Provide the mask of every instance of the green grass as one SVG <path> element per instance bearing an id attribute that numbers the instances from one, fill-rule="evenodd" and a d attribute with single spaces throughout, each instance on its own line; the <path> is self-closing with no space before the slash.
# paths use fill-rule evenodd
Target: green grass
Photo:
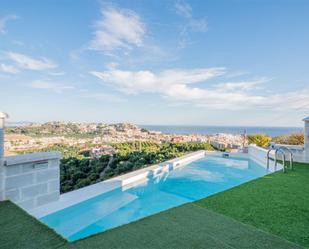
<path id="1" fill-rule="evenodd" d="M 195 204 L 225 215 L 247 224 L 251 225 L 309 248 L 309 166 L 304 164 L 296 163 L 295 171 L 288 171 L 287 173 L 279 172 L 269 175 L 217 194 L 201 200 L 195 203 Z"/>
<path id="2" fill-rule="evenodd" d="M 72 243 L 67 242 L 57 235 L 51 230 L 28 215 L 15 205 L 9 202 L 4 202 L 0 204 L 0 214 L 0 249 L 19 248 L 34 248 L 43 249 L 57 248 L 68 249 L 72 248 L 89 249 L 95 248 L 118 249 L 144 249 L 167 248 L 171 249 L 194 248 L 229 249 L 241 248 L 260 249 L 269 248 L 292 249 L 300 248 L 299 246 L 275 236 L 266 233 L 251 226 L 245 225 L 232 219 L 193 204 L 188 204 L 172 209 L 163 212 L 117 228 L 101 233 L 89 237 Z"/>
<path id="3" fill-rule="evenodd" d="M 196 202 L 177 207 L 123 226 L 70 243 L 59 236 L 53 231 L 27 214 L 22 210 L 8 201 L 0 202 L 0 248 L 36 248 L 40 249 L 59 248 L 95 248 L 120 249 L 175 248 L 179 249 L 184 248 L 248 248 L 252 249 L 267 248 L 300 248 L 294 242 L 305 247 L 309 246 L 309 165 L 296 164 L 296 170 L 286 173 L 278 172 L 247 183 Z"/>
<path id="4" fill-rule="evenodd" d="M 12 203 L 8 201 L 0 202 L 0 248 L 3 249 L 7 248 L 14 249 L 32 248 L 35 249 L 52 248 L 56 248 L 68 242 L 58 235 L 52 230 L 46 226 L 40 223 L 34 218 L 18 207 Z"/>
<path id="5" fill-rule="evenodd" d="M 141 220 L 82 240 L 69 244 L 69 248 L 99 248 L 97 247 L 124 249 L 132 248 L 137 249 L 154 248 L 208 248 L 213 249 L 220 248 L 224 249 L 239 248 L 263 249 L 266 248 L 301 248 L 296 245 L 269 234 L 250 226 L 238 222 L 232 219 L 192 204 L 187 204 L 143 219 Z"/>

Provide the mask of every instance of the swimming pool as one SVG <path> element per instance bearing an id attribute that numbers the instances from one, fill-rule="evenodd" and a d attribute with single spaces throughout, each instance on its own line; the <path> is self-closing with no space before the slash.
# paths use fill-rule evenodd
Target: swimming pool
<path id="1" fill-rule="evenodd" d="M 148 177 L 143 181 L 129 187 L 122 187 L 100 195 L 48 215 L 41 218 L 40 220 L 70 241 L 72 241 L 125 224 L 179 205 L 197 200 L 238 185 L 264 175 L 268 173 L 265 167 L 250 159 L 244 158 L 224 158 L 221 156 L 206 156 L 206 157 L 177 168 L 168 172 L 163 172 L 153 177 Z"/>

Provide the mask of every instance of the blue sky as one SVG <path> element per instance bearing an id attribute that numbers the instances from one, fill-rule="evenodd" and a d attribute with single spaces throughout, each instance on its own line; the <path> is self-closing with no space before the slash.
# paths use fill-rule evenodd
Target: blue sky
<path id="1" fill-rule="evenodd" d="M 0 109 L 10 114 L 12 122 L 21 120 L 41 122 L 54 120 L 94 122 L 131 122 L 139 124 L 206 125 L 301 126 L 301 118 L 309 115 L 309 1 L 293 0 L 272 0 L 164 1 L 124 1 L 64 0 L 25 1 L 1 0 L 0 8 Z"/>

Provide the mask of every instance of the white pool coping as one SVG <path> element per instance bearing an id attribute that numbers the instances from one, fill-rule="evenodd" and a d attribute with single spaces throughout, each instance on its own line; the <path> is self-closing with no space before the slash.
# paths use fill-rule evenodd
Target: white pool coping
<path id="1" fill-rule="evenodd" d="M 151 177 L 155 177 L 163 172 L 168 172 L 178 167 L 180 167 L 202 158 L 208 155 L 222 156 L 224 154 L 228 154 L 232 157 L 237 158 L 249 158 L 255 160 L 261 165 L 266 168 L 266 165 L 256 158 L 252 157 L 248 154 L 244 153 L 226 153 L 222 152 L 201 150 L 201 151 L 194 152 L 178 158 L 166 161 L 162 163 L 154 165 L 119 176 L 76 190 L 63 194 L 61 194 L 59 200 L 39 207 L 35 209 L 28 211 L 31 215 L 39 219 L 47 215 L 61 210 L 87 200 L 102 194 L 109 192 L 118 188 L 126 189 L 130 187 L 146 181 Z M 278 165 L 277 170 L 280 170 L 280 165 Z M 269 171 L 273 171 L 274 165 Z"/>
<path id="2" fill-rule="evenodd" d="M 194 152 L 178 158 L 166 161 L 162 163 L 154 165 L 119 176 L 110 179 L 76 190 L 63 194 L 61 194 L 59 200 L 39 207 L 35 209 L 28 211 L 31 215 L 37 218 L 41 218 L 47 215 L 79 203 L 97 196 L 105 193 L 109 192 L 118 188 L 125 188 L 128 186 L 135 185 L 135 183 L 145 182 L 149 177 L 158 175 L 165 171 L 167 172 L 196 160 L 200 159 L 205 157 L 206 151 L 202 150 L 200 151 Z"/>

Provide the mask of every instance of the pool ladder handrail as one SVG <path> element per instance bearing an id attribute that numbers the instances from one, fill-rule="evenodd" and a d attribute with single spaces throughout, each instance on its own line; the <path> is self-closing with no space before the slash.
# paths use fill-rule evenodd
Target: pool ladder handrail
<path id="1" fill-rule="evenodd" d="M 285 172 L 286 164 L 286 159 L 285 152 L 287 151 L 289 153 L 290 169 L 293 169 L 293 152 L 288 147 L 284 146 L 280 146 L 276 148 L 273 148 L 275 147 L 269 149 L 267 153 L 267 171 L 269 168 L 269 160 L 271 159 L 270 156 L 270 152 L 274 150 L 275 150 L 275 168 L 277 167 L 278 155 L 279 151 L 280 152 L 282 156 L 283 166 L 283 172 Z"/>

